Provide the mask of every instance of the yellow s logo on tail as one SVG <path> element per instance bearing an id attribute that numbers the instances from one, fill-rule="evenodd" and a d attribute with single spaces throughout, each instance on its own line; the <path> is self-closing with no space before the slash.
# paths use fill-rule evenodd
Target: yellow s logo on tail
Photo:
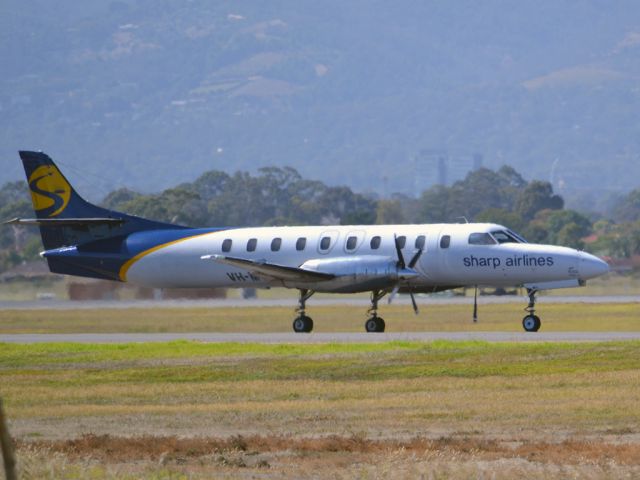
<path id="1" fill-rule="evenodd" d="M 59 215 L 65 208 L 69 202 L 71 195 L 71 187 L 54 165 L 42 165 L 35 169 L 29 177 L 28 182 L 31 193 L 32 201 L 34 209 L 41 217 L 53 217 Z"/>

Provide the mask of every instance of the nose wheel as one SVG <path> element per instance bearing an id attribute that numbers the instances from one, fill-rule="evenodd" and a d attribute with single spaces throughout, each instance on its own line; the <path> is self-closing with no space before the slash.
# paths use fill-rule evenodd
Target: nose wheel
<path id="1" fill-rule="evenodd" d="M 536 332 L 540 329 L 541 325 L 541 321 L 539 317 L 535 313 L 535 296 L 537 291 L 533 289 L 529 289 L 528 292 L 529 299 L 529 303 L 525 310 L 527 314 L 523 319 L 522 324 L 525 331 L 530 332 Z"/>

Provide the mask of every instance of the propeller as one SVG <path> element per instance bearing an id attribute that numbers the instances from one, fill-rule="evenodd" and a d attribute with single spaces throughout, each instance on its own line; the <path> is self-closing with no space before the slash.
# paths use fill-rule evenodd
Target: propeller
<path id="1" fill-rule="evenodd" d="M 408 264 L 406 264 L 397 235 L 394 234 L 394 243 L 398 259 L 397 264 L 399 276 L 410 277 L 417 274 L 414 269 L 414 268 L 423 252 L 422 248 L 419 249 L 410 260 Z M 415 298 L 410 286 L 409 287 L 409 292 L 414 312 L 417 315 L 419 311 Z M 400 288 L 398 284 L 395 285 L 388 299 L 388 303 L 390 304 L 397 294 Z"/>
<path id="2" fill-rule="evenodd" d="M 398 238 L 396 234 L 394 234 L 394 243 L 397 254 L 398 260 L 397 264 L 399 269 L 405 269 L 406 267 L 405 261 L 404 258 L 400 244 Z"/>

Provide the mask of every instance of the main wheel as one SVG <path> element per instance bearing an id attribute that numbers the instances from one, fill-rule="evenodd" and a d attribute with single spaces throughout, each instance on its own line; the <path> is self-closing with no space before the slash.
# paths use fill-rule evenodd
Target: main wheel
<path id="1" fill-rule="evenodd" d="M 293 330 L 298 333 L 307 333 L 313 331 L 313 322 L 311 318 L 305 315 L 301 315 L 293 321 Z"/>
<path id="2" fill-rule="evenodd" d="M 539 317 L 533 314 L 531 314 L 524 317 L 522 323 L 524 330 L 528 332 L 536 332 L 540 329 L 541 321 Z"/>
<path id="3" fill-rule="evenodd" d="M 385 324 L 384 320 L 380 317 L 372 316 L 365 323 L 365 328 L 367 332 L 384 332 L 385 328 Z"/>

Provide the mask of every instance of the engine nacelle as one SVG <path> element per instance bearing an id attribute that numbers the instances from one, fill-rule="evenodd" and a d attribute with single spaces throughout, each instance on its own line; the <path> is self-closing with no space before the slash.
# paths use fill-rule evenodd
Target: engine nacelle
<path id="1" fill-rule="evenodd" d="M 333 274 L 337 278 L 320 283 L 313 288 L 318 291 L 325 291 L 350 293 L 391 288 L 406 276 L 411 276 L 411 272 L 398 269 L 397 259 L 385 256 L 352 256 L 336 258 L 319 258 L 306 261 L 300 268 L 306 270 Z"/>

